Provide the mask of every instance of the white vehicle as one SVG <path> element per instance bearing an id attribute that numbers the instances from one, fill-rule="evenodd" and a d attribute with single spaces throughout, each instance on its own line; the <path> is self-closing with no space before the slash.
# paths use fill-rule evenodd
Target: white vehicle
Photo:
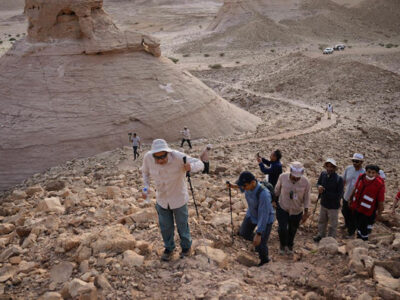
<path id="1" fill-rule="evenodd" d="M 326 48 L 323 50 L 323 54 L 332 54 L 334 52 L 333 48 Z"/>
<path id="2" fill-rule="evenodd" d="M 345 45 L 343 44 L 338 44 L 334 46 L 333 49 L 336 50 L 341 51 L 339 50 L 344 50 L 345 49 Z"/>

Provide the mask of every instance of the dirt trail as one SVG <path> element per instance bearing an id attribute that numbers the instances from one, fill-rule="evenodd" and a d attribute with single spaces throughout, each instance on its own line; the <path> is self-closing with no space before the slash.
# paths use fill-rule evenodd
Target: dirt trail
<path id="1" fill-rule="evenodd" d="M 337 115 L 333 113 L 331 119 L 328 119 L 322 108 L 315 106 L 310 105 L 305 103 L 298 100 L 295 100 L 280 96 L 276 96 L 269 93 L 263 93 L 257 92 L 241 87 L 240 84 L 229 84 L 225 82 L 208 79 L 202 79 L 205 81 L 211 82 L 223 85 L 230 88 L 246 92 L 247 93 L 259 97 L 268 98 L 273 100 L 282 102 L 305 109 L 308 109 L 317 113 L 321 114 L 321 118 L 317 123 L 310 127 L 305 128 L 301 128 L 278 134 L 259 138 L 247 138 L 243 140 L 231 141 L 220 144 L 223 146 L 227 145 L 232 146 L 240 145 L 253 142 L 257 142 L 274 140 L 287 139 L 306 134 L 317 132 L 328 128 L 336 124 L 337 120 Z"/>

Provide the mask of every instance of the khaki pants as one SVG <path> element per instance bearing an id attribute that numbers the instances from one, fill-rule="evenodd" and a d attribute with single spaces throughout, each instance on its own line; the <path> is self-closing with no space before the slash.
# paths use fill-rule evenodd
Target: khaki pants
<path id="1" fill-rule="evenodd" d="M 328 209 L 322 206 L 321 206 L 319 218 L 319 222 L 318 227 L 319 236 L 324 237 L 326 236 L 327 227 L 329 222 L 328 232 L 328 236 L 335 238 L 336 237 L 338 222 L 338 217 L 339 209 Z"/>
<path id="2" fill-rule="evenodd" d="M 329 119 L 331 119 L 331 112 L 329 111 L 327 112 L 328 118 Z"/>

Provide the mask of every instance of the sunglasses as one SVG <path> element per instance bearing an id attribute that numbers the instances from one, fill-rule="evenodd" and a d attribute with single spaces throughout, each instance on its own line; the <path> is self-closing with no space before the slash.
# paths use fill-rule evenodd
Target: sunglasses
<path id="1" fill-rule="evenodd" d="M 157 156 L 158 155 L 153 154 L 154 159 L 157 160 L 162 160 L 166 158 L 168 154 L 168 152 L 165 153 L 165 154 Z"/>
<path id="2" fill-rule="evenodd" d="M 360 163 L 362 161 L 358 160 L 352 160 L 353 163 Z"/>

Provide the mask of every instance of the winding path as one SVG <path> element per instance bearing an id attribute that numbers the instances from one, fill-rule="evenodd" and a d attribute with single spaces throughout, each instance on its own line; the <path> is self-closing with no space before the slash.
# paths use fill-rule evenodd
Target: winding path
<path id="1" fill-rule="evenodd" d="M 285 103 L 301 108 L 310 110 L 322 115 L 321 116 L 321 119 L 315 124 L 309 127 L 301 128 L 278 134 L 270 136 L 255 138 L 247 138 L 243 140 L 233 141 L 222 143 L 225 145 L 240 145 L 252 142 L 268 141 L 272 140 L 287 139 L 306 134 L 317 132 L 328 128 L 337 124 L 337 115 L 333 113 L 331 119 L 328 119 L 322 108 L 315 106 L 310 105 L 300 101 L 278 96 L 268 93 L 262 93 L 253 91 L 242 87 L 238 84 L 229 84 L 225 82 L 209 79 L 200 79 L 204 82 L 210 82 L 220 84 L 233 89 L 236 90 L 242 91 L 255 96 L 269 99 Z"/>

